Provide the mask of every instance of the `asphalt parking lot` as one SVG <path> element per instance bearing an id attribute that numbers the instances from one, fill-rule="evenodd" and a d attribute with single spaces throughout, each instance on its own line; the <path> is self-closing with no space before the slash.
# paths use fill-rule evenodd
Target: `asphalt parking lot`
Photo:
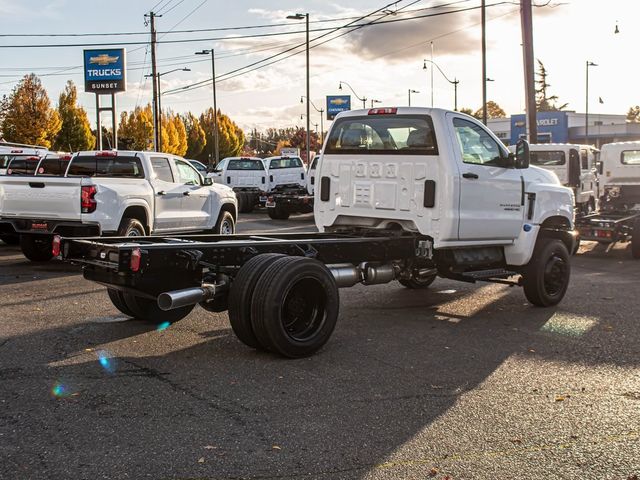
<path id="1" fill-rule="evenodd" d="M 572 285 L 558 308 L 542 309 L 530 306 L 519 289 L 490 284 L 469 285 L 438 279 L 427 292 L 409 291 L 396 284 L 342 289 L 340 318 L 335 333 L 324 349 L 311 358 L 290 361 L 245 347 L 232 334 L 226 314 L 213 314 L 200 309 L 166 330 L 122 316 L 110 303 L 103 287 L 84 280 L 78 268 L 58 262 L 30 265 L 16 247 L 0 246 L 0 478 L 140 479 L 296 478 L 359 479 L 495 479 L 500 478 L 627 479 L 640 474 L 640 320 L 640 265 L 623 245 L 607 253 L 589 243 L 573 258 Z M 239 232 L 272 230 L 295 232 L 314 231 L 310 214 L 276 222 L 259 213 L 244 216 Z"/>

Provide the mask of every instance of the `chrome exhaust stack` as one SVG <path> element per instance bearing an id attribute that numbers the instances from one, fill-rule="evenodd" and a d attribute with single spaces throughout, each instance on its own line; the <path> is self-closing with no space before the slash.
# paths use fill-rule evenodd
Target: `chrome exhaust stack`
<path id="1" fill-rule="evenodd" d="M 213 298 L 221 286 L 216 284 L 217 285 L 205 285 L 202 287 L 197 287 L 167 292 L 160 294 L 157 299 L 157 303 L 159 308 L 164 311 L 167 311 L 191 305 L 194 305 Z"/>

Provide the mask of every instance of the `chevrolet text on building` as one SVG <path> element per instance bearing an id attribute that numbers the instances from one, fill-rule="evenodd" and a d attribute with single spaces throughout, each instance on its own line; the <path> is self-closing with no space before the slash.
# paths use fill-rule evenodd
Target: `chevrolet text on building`
<path id="1" fill-rule="evenodd" d="M 126 80 L 125 69 L 126 55 L 124 49 L 103 49 L 99 50 L 84 50 L 84 68 L 85 92 L 105 94 L 126 91 Z"/>

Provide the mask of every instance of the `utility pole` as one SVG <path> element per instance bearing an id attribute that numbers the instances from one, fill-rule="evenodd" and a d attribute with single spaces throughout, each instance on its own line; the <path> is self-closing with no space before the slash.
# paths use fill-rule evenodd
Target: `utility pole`
<path id="1" fill-rule="evenodd" d="M 151 75 L 152 81 L 152 91 L 153 99 L 152 103 L 153 115 L 153 133 L 154 131 L 153 145 L 154 151 L 161 151 L 161 135 L 159 125 L 159 119 L 162 112 L 159 112 L 158 95 L 158 84 L 156 49 L 157 37 L 155 23 L 155 18 L 160 16 L 151 11 L 148 15 L 150 20 L 151 38 L 151 53 L 152 71 Z"/>
<path id="2" fill-rule="evenodd" d="M 486 90 L 486 80 L 487 76 L 486 69 L 486 9 L 485 0 L 482 0 L 481 5 L 481 27 L 482 59 L 482 108 L 483 116 L 482 120 L 485 125 L 487 124 L 487 111 L 486 107 L 487 103 Z"/>
<path id="3" fill-rule="evenodd" d="M 219 138 L 218 133 L 217 110 L 216 84 L 215 61 L 215 51 L 212 47 L 212 49 L 203 50 L 195 53 L 197 55 L 206 55 L 211 54 L 212 74 L 213 107 L 213 131 L 214 142 L 212 156 L 213 164 L 217 165 L 219 162 Z"/>
<path id="4" fill-rule="evenodd" d="M 531 0 L 521 0 L 521 22 L 522 36 L 525 89 L 526 107 L 526 127 L 529 142 L 536 143 L 538 138 L 537 131 L 537 118 L 535 94 L 535 73 L 533 47 L 532 18 L 532 4 Z"/>

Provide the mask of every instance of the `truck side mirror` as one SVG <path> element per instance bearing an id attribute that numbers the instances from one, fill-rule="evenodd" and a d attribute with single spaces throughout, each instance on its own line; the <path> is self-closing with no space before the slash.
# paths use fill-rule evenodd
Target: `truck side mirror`
<path id="1" fill-rule="evenodd" d="M 519 139 L 516 145 L 515 162 L 514 168 L 519 169 L 525 169 L 529 167 L 530 163 L 530 154 L 529 145 L 527 141 L 523 139 Z"/>
<path id="2" fill-rule="evenodd" d="M 213 185 L 213 179 L 209 177 L 206 177 L 202 178 L 202 185 L 205 186 L 209 186 Z"/>
<path id="3" fill-rule="evenodd" d="M 597 171 L 599 175 L 603 175 L 603 162 L 601 161 L 597 161 L 596 164 Z"/>
<path id="4" fill-rule="evenodd" d="M 569 169 L 568 174 L 569 186 L 576 187 L 580 186 L 580 180 L 581 168 L 579 155 L 577 151 L 571 148 L 569 156 Z"/>

